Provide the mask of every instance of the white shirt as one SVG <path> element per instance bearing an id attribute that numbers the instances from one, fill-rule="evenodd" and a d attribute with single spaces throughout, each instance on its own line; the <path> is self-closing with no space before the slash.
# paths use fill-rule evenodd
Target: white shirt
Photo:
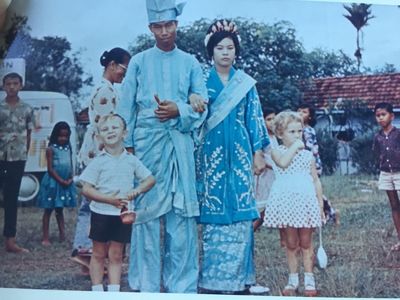
<path id="1" fill-rule="evenodd" d="M 118 196 L 125 197 L 130 190 L 134 188 L 134 181 L 141 181 L 151 175 L 151 173 L 141 162 L 136 156 L 124 150 L 125 151 L 118 156 L 113 156 L 103 150 L 98 156 L 93 159 L 85 169 L 80 176 L 80 180 L 93 185 L 98 191 L 104 194 L 109 195 L 118 192 Z M 120 215 L 120 209 L 110 204 L 99 202 L 93 200 L 90 204 L 91 211 L 105 215 Z"/>

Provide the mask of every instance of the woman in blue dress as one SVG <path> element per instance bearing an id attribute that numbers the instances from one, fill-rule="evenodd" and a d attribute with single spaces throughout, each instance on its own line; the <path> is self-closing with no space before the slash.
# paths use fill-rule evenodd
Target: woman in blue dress
<path id="1" fill-rule="evenodd" d="M 209 97 L 209 113 L 201 133 L 202 141 L 196 156 L 200 206 L 200 221 L 203 225 L 203 257 L 199 285 L 206 292 L 223 292 L 242 293 L 255 283 L 255 272 L 253 262 L 253 232 L 252 221 L 258 217 L 253 191 L 253 174 L 260 174 L 265 167 L 262 150 L 269 142 L 258 95 L 255 86 L 256 81 L 241 70 L 236 70 L 232 65 L 239 52 L 239 38 L 235 23 L 225 20 L 218 20 L 210 26 L 205 41 L 209 57 L 213 59 L 214 65 L 211 70 L 207 82 Z M 193 108 L 199 110 L 200 103 L 192 102 Z"/>
<path id="2" fill-rule="evenodd" d="M 45 209 L 42 220 L 42 228 L 43 232 L 42 245 L 46 246 L 50 246 L 49 233 L 49 223 L 52 212 L 54 209 L 58 226 L 60 242 L 65 240 L 65 235 L 63 209 L 65 207 L 76 207 L 76 193 L 75 186 L 73 182 L 73 176 L 72 153 L 70 141 L 71 130 L 68 123 L 62 121 L 55 124 L 51 134 L 48 146 L 46 150 L 47 167 L 47 171 L 42 180 L 38 201 L 38 206 Z"/>

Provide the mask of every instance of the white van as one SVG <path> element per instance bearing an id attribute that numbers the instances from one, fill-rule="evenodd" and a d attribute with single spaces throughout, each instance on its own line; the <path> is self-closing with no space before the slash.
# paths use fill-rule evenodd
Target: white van
<path id="1" fill-rule="evenodd" d="M 46 150 L 51 132 L 55 124 L 60 121 L 64 121 L 68 123 L 71 128 L 71 135 L 70 139 L 72 148 L 74 169 L 76 164 L 77 143 L 76 124 L 71 102 L 67 96 L 61 93 L 40 91 L 20 91 L 19 96 L 23 101 L 31 106 L 34 110 L 36 130 L 32 130 L 30 148 L 28 153 L 24 176 L 22 180 L 19 196 L 19 201 L 26 202 L 34 199 L 39 192 L 40 184 L 40 180 L 47 170 L 46 154 Z M 2 90 L 0 93 L 0 99 L 5 99 L 5 94 Z"/>

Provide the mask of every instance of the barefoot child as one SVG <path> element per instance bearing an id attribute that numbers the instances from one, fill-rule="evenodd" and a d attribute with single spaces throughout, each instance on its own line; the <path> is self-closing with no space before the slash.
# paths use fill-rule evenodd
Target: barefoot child
<path id="1" fill-rule="evenodd" d="M 38 198 L 38 206 L 45 209 L 42 219 L 42 228 L 43 234 L 42 241 L 42 245 L 46 246 L 50 246 L 49 233 L 49 223 L 52 212 L 54 209 L 59 231 L 59 237 L 60 241 L 65 241 L 65 235 L 63 207 L 75 207 L 76 203 L 76 192 L 73 180 L 72 149 L 70 142 L 71 129 L 68 123 L 62 121 L 55 124 L 50 136 L 48 147 L 46 150 L 47 168 L 47 172 L 44 176 L 41 182 L 40 192 Z"/>
<path id="2" fill-rule="evenodd" d="M 282 143 L 278 148 L 272 149 L 273 168 L 275 172 L 275 177 L 268 200 L 266 204 L 264 226 L 278 228 L 285 228 L 285 241 L 288 266 L 290 271 L 288 282 L 282 292 L 284 296 L 292 295 L 297 291 L 299 284 L 297 251 L 301 249 L 304 268 L 304 296 L 313 296 L 317 294 L 313 272 L 313 256 L 312 233 L 315 228 L 321 226 L 321 220 L 323 216 L 322 188 L 317 173 L 313 156 L 311 152 L 306 150 L 302 140 L 303 126 L 302 119 L 298 113 L 285 111 L 280 113 L 274 119 L 274 129 L 275 133 Z"/>
<path id="3" fill-rule="evenodd" d="M 128 202 L 151 189 L 155 183 L 154 178 L 149 171 L 134 155 L 127 152 L 124 147 L 123 140 L 126 134 L 126 122 L 118 115 L 112 114 L 101 117 L 97 127 L 99 141 L 104 144 L 104 151 L 94 158 L 79 177 L 83 183 L 83 195 L 92 200 L 90 204 L 91 212 L 91 226 L 89 235 L 93 243 L 93 251 L 90 263 L 90 274 L 93 291 L 103 291 L 103 284 L 104 266 L 107 255 L 109 260 L 108 269 L 108 291 L 119 291 L 122 267 L 123 249 L 126 243 L 130 242 L 132 225 L 123 222 L 126 213 L 121 214 L 121 210 L 128 206 Z M 139 185 L 133 189 L 132 184 L 134 180 L 139 180 Z M 134 222 L 134 218 L 130 221 Z"/>
<path id="4" fill-rule="evenodd" d="M 373 150 L 377 159 L 379 159 L 379 166 L 380 170 L 379 181 L 379 190 L 385 190 L 388 196 L 391 207 L 393 220 L 399 241 L 391 247 L 391 251 L 400 251 L 400 204 L 399 197 L 397 192 L 400 188 L 400 130 L 393 126 L 392 122 L 394 118 L 393 108 L 391 104 L 383 102 L 376 104 L 374 111 L 376 120 L 382 129 L 375 135 L 373 143 Z"/>
<path id="5" fill-rule="evenodd" d="M 6 94 L 4 100 L 0 101 L 0 191 L 1 189 L 4 208 L 4 226 L 3 233 L 5 240 L 5 249 L 7 252 L 20 253 L 30 252 L 16 243 L 18 200 L 19 191 L 29 148 L 30 142 L 31 132 L 34 127 L 34 116 L 32 107 L 21 100 L 19 96 L 19 92 L 23 87 L 23 79 L 18 73 L 8 73 L 3 78 L 3 88 Z"/>

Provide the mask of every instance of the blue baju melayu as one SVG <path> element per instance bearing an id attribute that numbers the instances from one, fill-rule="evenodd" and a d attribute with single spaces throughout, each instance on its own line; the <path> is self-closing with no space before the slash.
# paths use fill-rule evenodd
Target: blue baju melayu
<path id="1" fill-rule="evenodd" d="M 132 289 L 148 292 L 159 292 L 161 275 L 160 250 L 160 216 L 164 219 L 163 285 L 167 292 L 195 293 L 197 289 L 198 271 L 198 262 L 197 229 L 195 217 L 199 215 L 199 209 L 195 184 L 194 144 L 192 134 L 202 123 L 206 115 L 194 112 L 188 101 L 188 95 L 195 93 L 207 99 L 207 93 L 200 64 L 194 57 L 176 48 L 166 53 L 155 46 L 136 55 L 131 59 L 122 87 L 122 95 L 117 111 L 124 117 L 128 124 L 128 137 L 126 141 L 126 147 L 134 147 L 136 155 L 156 178 L 156 185 L 148 192 L 135 200 L 137 218 L 132 233 L 129 272 L 129 283 Z M 158 107 L 154 97 L 156 93 L 161 100 L 174 101 L 178 107 L 180 116 L 161 123 L 153 111 Z"/>
<path id="2" fill-rule="evenodd" d="M 253 156 L 255 152 L 267 146 L 269 142 L 258 95 L 255 86 L 255 80 L 242 71 L 231 68 L 229 83 L 224 87 L 215 69 L 212 67 L 207 83 L 210 103 L 209 108 L 209 114 L 203 128 L 203 141 L 196 156 L 198 185 L 200 201 L 200 222 L 204 224 L 203 229 L 203 258 L 199 286 L 206 289 L 225 291 L 240 291 L 245 289 L 246 285 L 255 284 L 255 274 L 253 262 L 253 237 L 252 220 L 258 217 L 253 191 Z"/>

